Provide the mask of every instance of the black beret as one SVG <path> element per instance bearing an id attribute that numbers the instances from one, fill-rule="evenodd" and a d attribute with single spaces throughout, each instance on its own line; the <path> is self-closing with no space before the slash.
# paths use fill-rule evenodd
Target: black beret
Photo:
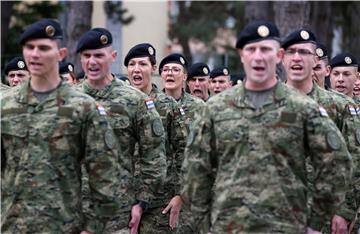
<path id="1" fill-rule="evenodd" d="M 210 74 L 210 78 L 215 78 L 219 76 L 229 76 L 230 74 L 229 69 L 227 67 L 223 66 L 216 68 L 211 71 Z"/>
<path id="2" fill-rule="evenodd" d="M 278 29 L 275 24 L 269 21 L 263 20 L 256 20 L 258 21 L 253 21 L 246 25 L 242 31 L 240 33 L 237 39 L 236 46 L 236 48 L 242 48 L 247 44 L 253 42 L 255 42 L 267 39 L 274 39 L 279 41 L 279 33 Z"/>
<path id="3" fill-rule="evenodd" d="M 7 74 L 11 71 L 22 70 L 27 70 L 27 67 L 25 62 L 23 58 L 21 57 L 15 57 L 9 62 L 5 65 L 5 67 L 4 71 L 5 75 L 9 75 Z"/>
<path id="4" fill-rule="evenodd" d="M 309 30 L 303 29 L 299 29 L 295 31 L 294 31 L 287 36 L 283 41 L 281 47 L 285 49 L 292 45 L 302 43 L 306 43 L 308 42 L 316 44 L 316 38 L 314 34 Z"/>
<path id="5" fill-rule="evenodd" d="M 20 44 L 23 45 L 29 40 L 32 39 L 40 39 L 44 38 L 53 39 L 62 39 L 63 36 L 62 31 L 60 24 L 56 21 L 51 19 L 43 19 L 41 20 L 36 22 L 28 26 L 20 37 Z"/>
<path id="6" fill-rule="evenodd" d="M 320 43 L 317 43 L 316 46 L 315 54 L 316 52 L 316 54 L 319 58 L 320 59 L 324 59 L 328 57 L 327 49 L 326 46 Z"/>
<path id="7" fill-rule="evenodd" d="M 124 64 L 127 68 L 129 62 L 132 58 L 147 57 L 153 57 L 155 60 L 156 56 L 156 51 L 154 47 L 151 44 L 147 43 L 140 43 L 142 44 L 138 44 L 131 48 L 127 54 L 124 60 Z"/>
<path id="8" fill-rule="evenodd" d="M 62 74 L 72 72 L 74 72 L 74 65 L 72 63 L 64 61 L 62 61 L 61 63 L 60 61 L 59 68 L 59 73 Z"/>
<path id="9" fill-rule="evenodd" d="M 203 63 L 199 62 L 201 63 L 196 63 L 190 66 L 188 70 L 188 75 L 187 79 L 190 79 L 197 76 L 209 76 L 210 69 L 209 68 L 207 64 Z"/>
<path id="10" fill-rule="evenodd" d="M 98 49 L 107 47 L 111 45 L 112 43 L 112 36 L 110 32 L 107 29 L 103 28 L 94 28 L 84 33 L 79 40 L 76 51 L 78 53 L 88 49 Z"/>
<path id="11" fill-rule="evenodd" d="M 349 66 L 358 67 L 357 59 L 351 54 L 346 52 L 339 54 L 335 56 L 335 57 L 331 59 L 330 64 L 331 68 L 336 67 L 345 67 Z"/>
<path id="12" fill-rule="evenodd" d="M 182 54 L 174 53 L 172 54 L 171 54 L 162 59 L 159 66 L 159 74 L 161 74 L 161 69 L 162 71 L 163 66 L 169 63 L 176 63 L 181 65 L 186 69 L 187 69 L 188 63 L 184 56 Z"/>

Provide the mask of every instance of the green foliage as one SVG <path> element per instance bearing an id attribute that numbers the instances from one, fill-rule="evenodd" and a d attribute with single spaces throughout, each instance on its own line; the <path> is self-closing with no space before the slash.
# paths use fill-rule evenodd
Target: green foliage
<path id="1" fill-rule="evenodd" d="M 19 1 L 14 4 L 12 13 L 13 23 L 9 30 L 8 38 L 6 39 L 5 46 L 3 50 L 2 59 L 2 65 L 15 56 L 21 55 L 21 48 L 19 45 L 19 38 L 26 26 L 34 22 L 43 18 L 57 18 L 62 9 L 62 6 L 56 2 L 44 1 L 35 2 Z"/>
<path id="2" fill-rule="evenodd" d="M 123 8 L 122 2 L 120 1 L 112 2 L 114 1 L 108 1 L 104 2 L 104 9 L 107 15 L 110 16 L 115 16 L 115 19 L 119 22 L 120 22 L 124 25 L 130 24 L 134 19 L 134 17 L 135 16 L 131 15 L 127 17 L 126 18 L 125 14 L 128 13 L 128 9 Z"/>
<path id="3" fill-rule="evenodd" d="M 184 48 L 187 45 L 183 43 L 191 39 L 196 39 L 205 43 L 209 49 L 211 46 L 211 42 L 215 37 L 219 28 L 227 28 L 230 26 L 226 24 L 230 17 L 233 21 L 232 29 L 237 29 L 243 27 L 244 2 L 234 1 L 193 1 L 189 2 L 181 1 L 177 1 L 179 8 L 179 13 L 177 16 L 173 16 L 171 28 L 169 35 L 171 39 L 178 38 Z M 239 63 L 238 56 L 235 49 L 229 46 L 225 48 L 226 50 L 226 55 L 218 55 L 211 51 L 206 57 L 212 56 L 215 60 L 216 65 L 223 65 L 225 60 L 227 60 L 230 71 L 238 72 Z"/>

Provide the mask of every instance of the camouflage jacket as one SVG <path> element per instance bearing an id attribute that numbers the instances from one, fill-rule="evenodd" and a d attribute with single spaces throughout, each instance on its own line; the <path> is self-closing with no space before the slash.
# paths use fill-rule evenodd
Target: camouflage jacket
<path id="1" fill-rule="evenodd" d="M 116 188 L 123 186 L 118 176 L 120 170 L 117 163 L 119 152 L 113 132 L 109 125 L 105 115 L 98 109 L 94 100 L 87 95 L 78 92 L 64 82 L 43 101 L 39 103 L 31 90 L 29 80 L 22 85 L 3 96 L 1 100 L 1 133 L 2 149 L 5 165 L 2 165 L 2 221 L 1 225 L 2 233 L 79 233 L 82 229 L 98 234 L 110 218 L 121 210 L 122 194 L 116 193 Z M 92 205 L 97 220 L 84 220 L 81 208 L 81 171 L 80 161 L 84 161 L 89 175 L 89 186 L 91 191 Z"/>
<path id="2" fill-rule="evenodd" d="M 204 108 L 206 104 L 205 103 L 202 99 L 196 97 L 184 91 L 183 89 L 181 98 L 177 101 L 180 106 L 180 111 L 184 111 L 184 119 L 187 130 L 189 132 L 191 127 L 190 126 L 193 122 L 195 118 L 195 113 L 200 113 L 203 108 Z"/>
<path id="3" fill-rule="evenodd" d="M 150 202 L 161 186 L 165 179 L 166 173 L 165 142 L 165 138 L 164 129 L 160 117 L 155 108 L 147 105 L 150 100 L 148 96 L 120 80 L 116 78 L 107 86 L 101 90 L 91 88 L 86 81 L 81 82 L 77 87 L 81 91 L 91 96 L 97 101 L 103 105 L 108 116 L 111 124 L 123 153 L 119 161 L 122 170 L 120 174 L 122 179 L 127 186 L 119 189 L 120 190 L 126 192 L 128 196 L 123 205 L 127 206 L 129 211 L 136 200 Z M 138 154 L 136 157 L 138 161 L 137 181 L 134 180 L 135 168 L 135 150 Z"/>
<path id="4" fill-rule="evenodd" d="M 338 107 L 342 114 L 343 122 L 341 129 L 340 129 L 343 135 L 353 159 L 353 163 L 354 167 L 352 181 L 350 184 L 349 190 L 346 195 L 346 199 L 345 203 L 337 212 L 337 214 L 345 218 L 349 221 L 354 219 L 356 212 L 360 206 L 360 106 L 351 98 L 343 94 L 333 90 L 331 90 L 331 94 L 336 102 Z"/>
<path id="5" fill-rule="evenodd" d="M 351 157 L 341 134 L 331 119 L 321 114 L 318 105 L 312 100 L 306 97 L 299 97 L 299 93 L 279 82 L 262 108 L 256 109 L 246 96 L 243 85 L 237 85 L 211 98 L 200 117 L 195 120 L 187 142 L 183 167 L 185 183 L 181 195 L 192 211 L 198 229 L 205 231 L 211 226 L 211 233 L 304 233 L 307 225 L 318 231 L 344 199 L 345 190 L 350 178 L 352 167 Z M 311 157 L 311 162 L 317 176 L 315 180 L 314 204 L 309 213 L 307 209 L 307 173 L 305 163 L 307 156 Z"/>
<path id="6" fill-rule="evenodd" d="M 160 191 L 154 204 L 154 207 L 159 206 L 163 206 L 174 196 L 180 193 L 180 177 L 181 167 L 184 157 L 184 151 L 186 143 L 186 127 L 184 122 L 184 118 L 179 106 L 174 98 L 168 96 L 153 86 L 149 95 L 154 101 L 155 107 L 161 117 L 166 134 L 166 147 L 167 169 L 166 181 L 162 191 Z"/>
<path id="7" fill-rule="evenodd" d="M 353 100 L 359 105 L 360 105 L 360 97 L 358 96 L 353 96 Z"/>

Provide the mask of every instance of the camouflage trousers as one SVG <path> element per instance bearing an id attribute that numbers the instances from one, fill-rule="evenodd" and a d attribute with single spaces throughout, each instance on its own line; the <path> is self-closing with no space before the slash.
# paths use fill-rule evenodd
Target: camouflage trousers
<path id="1" fill-rule="evenodd" d="M 139 234 L 195 234 L 192 223 L 191 218 L 192 217 L 190 213 L 187 209 L 182 209 L 180 216 L 179 225 L 176 229 L 171 229 L 169 225 L 169 214 L 162 214 L 163 208 L 153 208 L 148 211 L 142 216 L 140 225 L 139 230 Z"/>

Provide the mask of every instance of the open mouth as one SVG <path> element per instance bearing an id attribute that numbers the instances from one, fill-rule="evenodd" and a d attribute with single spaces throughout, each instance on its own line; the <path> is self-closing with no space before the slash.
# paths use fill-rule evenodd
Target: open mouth
<path id="1" fill-rule="evenodd" d="M 262 72 L 266 69 L 264 67 L 260 66 L 253 66 L 253 69 L 258 72 Z"/>
<path id="2" fill-rule="evenodd" d="M 138 75 L 134 75 L 132 78 L 134 84 L 137 85 L 141 84 L 143 80 L 142 76 Z"/>
<path id="3" fill-rule="evenodd" d="M 292 69 L 290 70 L 297 71 L 302 71 L 303 70 L 303 66 L 296 64 L 294 66 L 293 64 L 290 68 Z"/>
<path id="4" fill-rule="evenodd" d="M 166 81 L 166 83 L 175 83 L 175 80 L 171 78 L 167 78 Z"/>
<path id="5" fill-rule="evenodd" d="M 334 88 L 339 92 L 344 92 L 346 88 L 345 86 L 339 85 Z"/>

